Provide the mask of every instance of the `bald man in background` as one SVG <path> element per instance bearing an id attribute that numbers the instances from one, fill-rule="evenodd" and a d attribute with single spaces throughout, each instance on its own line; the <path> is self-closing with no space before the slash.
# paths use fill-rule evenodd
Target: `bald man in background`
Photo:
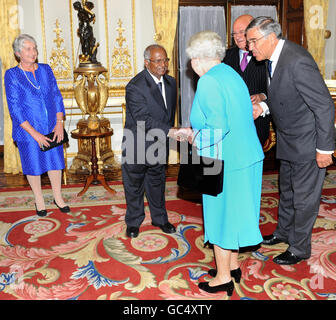
<path id="1" fill-rule="evenodd" d="M 240 15 L 234 22 L 232 35 L 234 39 L 235 46 L 227 50 L 223 62 L 231 67 L 240 74 L 247 86 L 250 94 L 252 103 L 258 103 L 267 99 L 267 76 L 265 62 L 263 61 L 257 61 L 248 50 L 246 40 L 245 31 L 250 22 L 254 19 L 251 15 Z M 269 136 L 270 120 L 270 115 L 266 115 L 260 117 L 255 120 L 255 124 L 257 132 L 261 145 L 263 146 Z"/>

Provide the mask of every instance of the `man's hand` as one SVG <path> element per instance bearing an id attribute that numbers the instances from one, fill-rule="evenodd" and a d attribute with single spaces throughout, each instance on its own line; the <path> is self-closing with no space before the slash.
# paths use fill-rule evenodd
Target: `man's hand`
<path id="1" fill-rule="evenodd" d="M 172 138 L 176 140 L 176 133 L 178 129 L 178 128 L 173 127 L 169 129 L 168 133 L 168 137 Z"/>
<path id="2" fill-rule="evenodd" d="M 260 94 L 255 94 L 250 96 L 252 104 L 256 104 L 261 102 L 262 101 L 266 99 L 266 96 L 262 93 L 258 93 Z"/>
<path id="3" fill-rule="evenodd" d="M 332 156 L 332 154 L 322 154 L 318 152 L 316 152 L 316 161 L 319 168 L 325 168 L 333 163 Z"/>
<path id="4" fill-rule="evenodd" d="M 188 127 L 183 127 L 185 128 L 180 128 L 177 133 L 178 136 L 181 136 L 182 140 L 179 141 L 184 141 L 188 140 L 189 143 L 192 143 L 193 137 L 193 132 L 192 128 Z"/>
<path id="5" fill-rule="evenodd" d="M 186 128 L 171 128 L 168 133 L 168 136 L 178 141 L 184 141 L 188 140 L 189 142 L 190 136 L 191 138 L 193 134 L 193 130 L 189 127 L 184 127 Z"/>
<path id="6" fill-rule="evenodd" d="M 259 103 L 255 103 L 257 104 L 253 104 L 253 118 L 254 120 L 258 118 L 263 112 L 263 110 Z"/>

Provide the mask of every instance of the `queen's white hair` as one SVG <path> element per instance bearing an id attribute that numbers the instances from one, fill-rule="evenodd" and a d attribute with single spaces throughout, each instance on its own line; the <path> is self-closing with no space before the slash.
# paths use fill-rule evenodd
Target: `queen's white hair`
<path id="1" fill-rule="evenodd" d="M 207 58 L 214 59 L 218 59 L 222 61 L 225 55 L 225 46 L 222 39 L 216 32 L 210 31 L 202 31 L 195 34 L 190 38 L 186 51 L 187 54 L 190 59 L 197 58 L 202 59 Z"/>
<path id="2" fill-rule="evenodd" d="M 31 36 L 27 34 L 20 34 L 14 41 L 12 45 L 15 56 L 17 51 L 18 52 L 20 53 L 24 45 L 24 41 L 28 41 L 34 43 L 37 48 L 37 44 L 34 38 Z"/>

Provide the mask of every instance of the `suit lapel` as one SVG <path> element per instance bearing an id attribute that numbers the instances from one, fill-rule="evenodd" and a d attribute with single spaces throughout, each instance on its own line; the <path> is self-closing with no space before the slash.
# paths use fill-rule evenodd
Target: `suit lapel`
<path id="1" fill-rule="evenodd" d="M 169 119 L 173 110 L 172 111 L 172 106 L 176 104 L 172 101 L 173 97 L 171 85 L 169 81 L 167 79 L 165 75 L 163 78 L 165 87 L 165 91 L 166 101 L 167 105 L 166 108 L 165 108 L 168 113 Z"/>
<path id="2" fill-rule="evenodd" d="M 273 75 L 271 82 L 270 81 L 269 91 L 276 87 L 279 80 L 279 77 L 281 73 L 281 70 L 285 64 L 286 56 L 286 52 L 288 48 L 288 45 L 286 40 L 285 42 L 281 52 L 275 69 Z M 272 84 L 276 83 L 275 84 L 275 85 Z"/>
<path id="3" fill-rule="evenodd" d="M 235 47 L 235 52 L 233 56 L 234 57 L 234 61 L 233 61 L 235 68 L 234 66 L 235 70 L 237 70 L 239 72 L 241 72 L 240 66 L 240 62 L 239 49 L 238 47 Z"/>
<path id="4" fill-rule="evenodd" d="M 155 82 L 152 77 L 146 69 L 146 79 L 152 95 L 157 102 L 159 106 L 161 106 L 166 113 L 167 111 L 161 92 L 160 91 L 160 90 Z M 165 83 L 166 85 L 166 82 Z"/>

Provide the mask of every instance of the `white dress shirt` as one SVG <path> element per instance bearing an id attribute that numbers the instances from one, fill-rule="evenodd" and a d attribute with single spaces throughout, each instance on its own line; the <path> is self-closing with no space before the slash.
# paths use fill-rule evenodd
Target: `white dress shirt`
<path id="1" fill-rule="evenodd" d="M 280 39 L 272 55 L 269 60 L 272 61 L 272 70 L 271 77 L 273 77 L 274 71 L 275 70 L 282 50 L 285 42 L 285 40 L 281 39 Z M 260 115 L 264 117 L 266 115 L 270 113 L 267 104 L 264 102 L 260 102 L 260 106 L 262 107 L 263 111 L 264 112 Z M 270 78 L 268 81 L 269 81 L 270 84 Z"/>
<path id="2" fill-rule="evenodd" d="M 160 80 L 157 77 L 150 73 L 148 69 L 147 70 L 152 77 L 156 84 L 158 84 L 160 82 L 162 83 L 162 93 L 163 99 L 166 107 L 167 109 L 166 98 L 165 91 L 165 87 L 163 79 L 163 78 L 162 76 Z"/>
<path id="3" fill-rule="evenodd" d="M 239 49 L 239 63 L 240 65 L 243 58 L 244 53 L 249 52 L 241 49 Z M 249 55 L 247 57 L 248 64 L 249 63 L 252 57 L 253 56 Z"/>

